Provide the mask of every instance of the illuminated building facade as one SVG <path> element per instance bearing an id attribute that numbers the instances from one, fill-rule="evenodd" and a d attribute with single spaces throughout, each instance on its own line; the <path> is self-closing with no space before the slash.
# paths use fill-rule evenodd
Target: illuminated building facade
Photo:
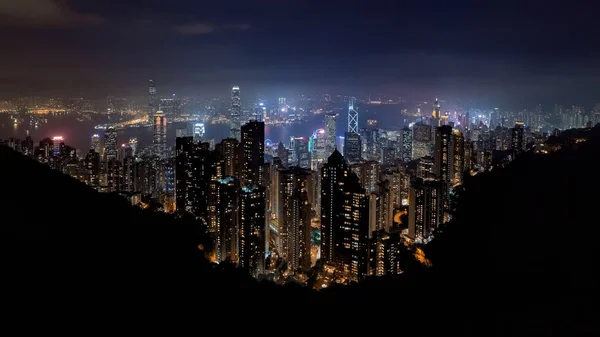
<path id="1" fill-rule="evenodd" d="M 108 161 L 112 160 L 116 160 L 118 155 L 117 144 L 117 134 L 116 130 L 112 127 L 108 127 L 105 131 L 104 138 L 105 136 L 105 148 L 104 152 L 105 160 Z"/>
<path id="2" fill-rule="evenodd" d="M 337 115 L 331 112 L 326 114 L 325 115 L 325 131 L 326 135 L 325 150 L 325 158 L 327 158 L 333 151 L 336 147 L 336 123 Z"/>
<path id="3" fill-rule="evenodd" d="M 344 139 L 344 147 L 343 145 L 344 156 L 349 163 L 356 163 L 361 161 L 362 155 L 362 143 L 360 135 L 357 133 L 346 132 Z"/>
<path id="4" fill-rule="evenodd" d="M 239 238 L 238 242 L 239 256 L 239 266 L 246 269 L 255 277 L 264 273 L 265 267 L 266 227 L 265 206 L 265 188 L 256 184 L 252 184 L 241 188 L 239 202 Z"/>
<path id="5" fill-rule="evenodd" d="M 230 137 L 239 140 L 241 139 L 240 128 L 241 130 L 241 105 L 240 90 L 239 86 L 233 86 L 231 92 L 231 97 L 230 120 Z"/>
<path id="6" fill-rule="evenodd" d="M 413 140 L 412 131 L 413 130 L 406 126 L 402 129 L 401 134 L 401 141 L 402 139 L 401 146 L 402 146 L 401 151 L 400 159 L 404 162 L 408 162 L 412 160 L 413 158 Z"/>
<path id="7" fill-rule="evenodd" d="M 250 184 L 252 183 L 262 185 L 262 170 L 264 163 L 264 122 L 254 121 L 250 121 L 241 127 L 241 136 L 242 158 L 241 162 L 242 168 L 242 184 Z"/>
<path id="8" fill-rule="evenodd" d="M 441 197 L 442 193 L 442 185 L 438 180 L 417 178 L 415 182 L 411 185 L 409 197 L 410 202 L 409 207 L 409 231 L 408 236 L 418 242 L 427 241 L 431 236 L 440 223 L 442 215 L 442 201 Z"/>
<path id="9" fill-rule="evenodd" d="M 167 156 L 167 120 L 162 111 L 158 111 L 154 114 L 153 121 L 153 140 L 154 152 L 159 158 L 163 158 Z"/>
<path id="10" fill-rule="evenodd" d="M 310 170 L 297 167 L 290 167 L 292 168 L 279 170 L 278 185 L 278 207 L 279 239 L 280 245 L 278 249 L 282 257 L 292 271 L 301 270 L 308 270 L 311 265 L 311 210 L 312 206 L 309 201 L 308 192 L 312 175 Z"/>
<path id="11" fill-rule="evenodd" d="M 361 186 L 358 178 L 349 168 L 341 154 L 336 149 L 321 170 L 321 257 L 325 262 L 332 263 L 352 280 L 359 280 L 367 276 L 368 272 L 369 236 L 369 197 Z"/>

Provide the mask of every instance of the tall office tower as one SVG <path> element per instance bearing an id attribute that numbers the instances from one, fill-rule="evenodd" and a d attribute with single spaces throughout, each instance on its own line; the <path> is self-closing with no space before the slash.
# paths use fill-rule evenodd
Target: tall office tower
<path id="1" fill-rule="evenodd" d="M 517 121 L 514 126 L 511 130 L 511 148 L 514 152 L 519 153 L 523 151 L 524 149 L 524 123 L 519 121 Z"/>
<path id="2" fill-rule="evenodd" d="M 441 222 L 442 214 L 442 202 L 441 197 L 442 187 L 441 182 L 434 179 L 425 179 L 417 178 L 415 182 L 411 185 L 409 198 L 410 202 L 409 207 L 409 236 L 418 242 L 427 241 Z"/>
<path id="3" fill-rule="evenodd" d="M 326 159 L 329 154 L 326 154 L 326 129 L 318 129 L 314 131 L 309 143 L 311 144 L 310 148 L 311 152 L 311 169 L 316 170 L 321 166 Z"/>
<path id="4" fill-rule="evenodd" d="M 452 129 L 449 125 L 444 125 L 437 128 L 435 142 L 434 167 L 434 171 L 436 178 L 440 180 L 442 184 L 441 198 L 443 207 L 442 210 L 445 211 L 448 209 L 451 184 L 451 175 L 453 164 Z"/>
<path id="5" fill-rule="evenodd" d="M 91 144 L 90 149 L 95 151 L 99 153 L 101 152 L 100 137 L 98 134 L 93 134 L 91 137 Z"/>
<path id="6" fill-rule="evenodd" d="M 330 156 L 334 149 L 336 149 L 336 123 L 337 115 L 332 112 L 325 114 L 326 137 L 325 152 L 325 158 Z"/>
<path id="7" fill-rule="evenodd" d="M 162 159 L 167 156 L 167 120 L 162 111 L 158 111 L 154 114 L 153 121 L 153 138 L 154 154 Z"/>
<path id="8" fill-rule="evenodd" d="M 204 123 L 194 123 L 193 128 L 193 133 L 194 141 L 198 143 L 199 142 L 203 141 L 205 133 L 205 127 Z"/>
<path id="9" fill-rule="evenodd" d="M 100 181 L 99 182 L 101 163 L 100 154 L 91 148 L 89 152 L 86 156 L 84 161 L 85 165 L 85 183 L 95 188 L 98 188 Z"/>
<path id="10" fill-rule="evenodd" d="M 241 162 L 242 172 L 242 184 L 249 184 L 253 183 L 258 185 L 262 185 L 261 173 L 264 162 L 264 122 L 250 121 L 241 127 L 241 136 L 242 158 Z"/>
<path id="11" fill-rule="evenodd" d="M 412 129 L 405 125 L 401 132 L 401 147 L 402 145 L 401 152 L 401 158 L 402 162 L 410 162 L 413 158 L 413 138 Z"/>
<path id="12" fill-rule="evenodd" d="M 155 113 L 156 113 L 158 109 L 156 95 L 156 89 L 154 80 L 149 80 L 148 95 L 148 112 L 150 117 L 153 117 Z"/>
<path id="13" fill-rule="evenodd" d="M 357 133 L 350 132 L 346 132 L 344 139 L 344 155 L 346 159 L 349 163 L 356 163 L 361 161 L 362 154 L 362 143 L 360 135 Z"/>
<path id="14" fill-rule="evenodd" d="M 225 138 L 221 142 L 215 146 L 216 153 L 217 151 L 223 161 L 223 177 L 239 177 L 240 166 L 239 163 L 239 141 L 235 139 L 231 138 Z"/>
<path id="15" fill-rule="evenodd" d="M 105 139 L 105 148 L 104 155 L 106 161 L 112 160 L 116 160 L 118 155 L 117 144 L 117 133 L 114 127 L 108 127 L 106 130 L 104 135 Z"/>
<path id="16" fill-rule="evenodd" d="M 278 218 L 279 230 L 280 254 L 292 272 L 299 270 L 308 270 L 311 265 L 311 205 L 308 198 L 308 190 L 312 176 L 311 171 L 309 170 L 297 167 L 290 167 L 292 168 L 279 170 L 278 186 L 279 195 L 278 197 L 279 211 Z"/>
<path id="17" fill-rule="evenodd" d="M 452 146 L 453 148 L 452 154 L 453 156 L 452 165 L 451 180 L 452 184 L 456 184 L 461 182 L 463 174 L 465 170 L 465 149 L 464 138 L 463 134 L 459 130 L 455 130 L 453 134 Z"/>
<path id="18" fill-rule="evenodd" d="M 289 153 L 288 149 L 286 149 L 282 142 L 279 142 L 276 152 L 277 156 L 281 161 L 281 163 L 283 167 L 287 167 L 289 164 Z"/>
<path id="19" fill-rule="evenodd" d="M 217 261 L 225 261 L 238 262 L 238 234 L 239 230 L 238 223 L 239 217 L 238 212 L 239 190 L 239 180 L 233 177 L 227 177 L 223 179 L 210 182 L 209 203 L 209 211 L 208 224 L 210 228 L 214 228 L 216 233 L 218 233 L 216 240 L 216 257 Z"/>
<path id="20" fill-rule="evenodd" d="M 432 154 L 432 131 L 431 126 L 424 124 L 414 124 L 412 132 L 412 159 L 418 159 L 422 157 L 429 156 Z"/>
<path id="21" fill-rule="evenodd" d="M 369 204 L 369 198 L 360 184 L 358 178 L 349 168 L 339 151 L 335 150 L 321 169 L 321 258 L 326 262 L 334 264 L 339 271 L 347 273 L 350 279 L 357 280 L 364 278 L 368 272 Z"/>
<path id="22" fill-rule="evenodd" d="M 265 188 L 256 184 L 252 184 L 241 188 L 239 202 L 239 236 L 238 243 L 239 265 L 243 268 L 247 269 L 254 277 L 264 273 L 265 267 L 265 257 L 266 237 L 265 232 L 266 228 L 265 205 Z"/>
<path id="23" fill-rule="evenodd" d="M 349 101 L 348 114 L 348 132 L 351 133 L 358 133 L 358 112 L 356 107 L 355 106 L 355 100 L 352 96 Z"/>
<path id="24" fill-rule="evenodd" d="M 135 137 L 131 137 L 128 142 L 130 147 L 132 151 L 132 155 L 134 156 L 137 154 L 138 142 L 137 138 Z"/>
<path id="25" fill-rule="evenodd" d="M 291 137 L 290 141 L 291 157 L 289 161 L 289 166 L 296 166 L 309 169 L 311 167 L 310 152 L 309 140 L 304 137 Z"/>
<path id="26" fill-rule="evenodd" d="M 176 137 L 176 157 L 175 180 L 175 186 L 176 190 L 175 195 L 176 207 L 177 211 L 193 213 L 193 209 L 195 198 L 195 186 L 194 163 L 196 147 L 192 137 Z"/>
<path id="27" fill-rule="evenodd" d="M 230 120 L 230 137 L 235 139 L 240 140 L 241 118 L 241 107 L 240 88 L 237 86 L 233 86 L 231 92 L 231 97 Z"/>

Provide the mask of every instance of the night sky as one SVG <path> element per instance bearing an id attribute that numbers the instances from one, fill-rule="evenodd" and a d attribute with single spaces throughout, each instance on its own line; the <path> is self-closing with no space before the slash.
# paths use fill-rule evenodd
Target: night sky
<path id="1" fill-rule="evenodd" d="M 94 97 L 144 94 L 148 78 L 156 79 L 160 94 L 171 91 L 183 94 L 226 92 L 229 85 L 238 84 L 249 93 L 282 92 L 296 90 L 343 92 L 355 94 L 393 91 L 417 99 L 438 95 L 508 105 L 558 102 L 591 104 L 600 100 L 600 31 L 594 2 L 520 1 L 458 1 L 338 1 L 278 0 L 245 1 L 71 0 L 0 0 L 0 39 L 2 43 L 0 69 L 0 98 L 34 94 L 76 94 Z"/>

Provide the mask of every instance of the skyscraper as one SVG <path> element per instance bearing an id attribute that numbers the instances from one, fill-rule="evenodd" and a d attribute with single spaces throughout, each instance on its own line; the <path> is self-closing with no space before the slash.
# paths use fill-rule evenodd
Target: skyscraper
<path id="1" fill-rule="evenodd" d="M 424 179 L 419 178 L 411 185 L 409 198 L 410 202 L 409 207 L 409 237 L 413 238 L 416 242 L 426 241 L 430 238 L 434 231 L 440 223 L 441 219 L 441 207 L 442 203 L 441 196 L 442 187 L 440 181 L 433 179 Z"/>
<path id="2" fill-rule="evenodd" d="M 523 151 L 524 149 L 524 123 L 519 121 L 517 121 L 514 126 L 511 130 L 511 148 L 514 152 L 519 153 Z"/>
<path id="3" fill-rule="evenodd" d="M 463 134 L 458 130 L 454 130 L 452 144 L 453 149 L 452 153 L 453 157 L 452 169 L 451 180 L 453 184 L 460 183 L 462 180 L 462 176 L 465 170 L 465 140 Z"/>
<path id="4" fill-rule="evenodd" d="M 233 86 L 231 92 L 231 97 L 230 120 L 230 137 L 235 139 L 240 140 L 241 116 L 241 107 L 240 88 L 237 86 Z"/>
<path id="5" fill-rule="evenodd" d="M 360 161 L 362 156 L 362 143 L 360 135 L 358 133 L 350 132 L 346 132 L 344 139 L 344 155 L 346 159 L 349 163 L 355 163 Z"/>
<path id="6" fill-rule="evenodd" d="M 239 205 L 239 239 L 238 243 L 239 255 L 239 265 L 249 271 L 251 275 L 256 276 L 264 273 L 265 265 L 266 231 L 265 202 L 266 196 L 264 187 L 253 184 L 241 188 L 240 192 Z"/>
<path id="7" fill-rule="evenodd" d="M 156 89 L 154 80 L 150 79 L 149 81 L 148 94 L 148 112 L 150 117 L 154 116 L 158 109 L 157 105 L 156 94 Z"/>
<path id="8" fill-rule="evenodd" d="M 195 197 L 194 193 L 195 181 L 195 176 L 193 171 L 195 152 L 196 151 L 192 137 L 176 137 L 176 156 L 175 179 L 175 185 L 176 191 L 175 195 L 176 205 L 176 209 L 181 212 L 188 212 L 193 213 L 193 208 Z"/>
<path id="9" fill-rule="evenodd" d="M 419 159 L 419 158 L 431 155 L 432 145 L 432 126 L 420 123 L 413 125 L 412 133 L 412 159 Z"/>
<path id="10" fill-rule="evenodd" d="M 321 257 L 325 262 L 332 263 L 339 271 L 344 273 L 352 280 L 357 281 L 362 279 L 368 275 L 369 233 L 369 197 L 360 184 L 358 177 L 350 170 L 343 157 L 338 151 L 334 150 L 327 163 L 323 165 L 321 172 L 322 179 L 321 188 Z"/>
<path id="11" fill-rule="evenodd" d="M 100 153 L 100 136 L 97 134 L 93 134 L 91 138 L 91 144 L 90 149 Z"/>
<path id="12" fill-rule="evenodd" d="M 288 169 L 283 169 L 278 172 L 278 191 L 279 193 L 277 202 L 279 214 L 278 213 L 279 234 L 280 244 L 279 251 L 282 257 L 288 264 L 289 268 L 293 271 L 300 269 L 306 270 L 310 268 L 311 262 L 310 250 L 311 244 L 311 205 L 308 200 L 308 189 L 312 176 L 311 171 L 297 167 L 292 167 Z"/>
<path id="13" fill-rule="evenodd" d="M 250 121 L 241 127 L 242 164 L 242 184 L 250 184 L 252 183 L 262 185 L 261 178 L 261 171 L 264 164 L 264 122 Z"/>
<path id="14" fill-rule="evenodd" d="M 442 185 L 441 195 L 441 199 L 443 207 L 442 210 L 447 210 L 449 202 L 449 193 L 451 185 L 451 175 L 453 158 L 452 155 L 452 129 L 449 125 L 444 125 L 436 129 L 434 159 L 434 172 L 437 179 L 439 179 Z"/>
<path id="15" fill-rule="evenodd" d="M 104 137 L 105 135 L 105 149 L 104 153 L 106 162 L 107 161 L 115 159 L 116 161 L 118 153 L 117 146 L 117 133 L 114 127 L 108 127 L 105 132 Z"/>
<path id="16" fill-rule="evenodd" d="M 336 149 L 336 123 L 337 115 L 332 112 L 325 115 L 326 136 L 325 153 L 326 158 L 330 156 L 334 149 Z"/>
<path id="17" fill-rule="evenodd" d="M 407 126 L 406 126 L 402 129 L 401 134 L 402 141 L 401 144 L 402 147 L 401 152 L 401 160 L 406 163 L 407 162 L 411 161 L 413 156 L 413 147 L 412 143 L 413 139 L 412 134 L 412 130 Z"/>
<path id="18" fill-rule="evenodd" d="M 167 133 L 167 120 L 162 111 L 157 111 L 154 115 L 153 120 L 153 140 L 154 152 L 159 158 L 163 158 L 167 155 L 166 151 Z"/>
<path id="19" fill-rule="evenodd" d="M 359 134 L 358 133 L 358 112 L 354 105 L 355 104 L 353 96 L 349 101 L 348 114 L 348 132 L 353 133 L 351 132 Z"/>

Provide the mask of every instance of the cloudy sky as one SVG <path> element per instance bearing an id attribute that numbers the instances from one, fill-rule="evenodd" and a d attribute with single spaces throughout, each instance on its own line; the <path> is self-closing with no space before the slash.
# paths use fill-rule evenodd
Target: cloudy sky
<path id="1" fill-rule="evenodd" d="M 110 94 L 135 95 L 144 93 L 147 78 L 155 79 L 160 90 L 188 94 L 225 90 L 234 83 L 258 92 L 274 90 L 342 90 L 357 93 L 390 90 L 413 96 L 452 95 L 495 102 L 534 102 L 540 100 L 552 100 L 566 103 L 600 101 L 599 25 L 593 2 L 559 1 L 391 1 L 231 0 L 227 1 L 91 0 L 0 0 L 0 99 L 25 94 L 77 94 L 100 97 Z"/>

